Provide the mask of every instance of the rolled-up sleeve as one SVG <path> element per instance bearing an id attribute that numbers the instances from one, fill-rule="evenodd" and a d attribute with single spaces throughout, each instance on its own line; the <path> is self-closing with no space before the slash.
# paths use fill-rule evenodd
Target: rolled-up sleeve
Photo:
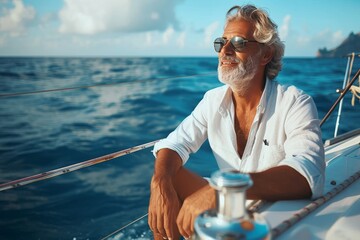
<path id="1" fill-rule="evenodd" d="M 322 141 L 319 121 L 316 107 L 312 99 L 307 95 L 301 95 L 294 104 L 286 117 L 285 130 L 287 138 L 284 144 L 285 158 L 279 165 L 287 165 L 293 168 L 306 178 L 312 191 L 312 197 L 313 199 L 317 198 L 323 194 L 325 174 L 325 164 L 324 149 Z"/>
<path id="2" fill-rule="evenodd" d="M 164 139 L 161 140 L 155 144 L 153 151 L 154 156 L 156 157 L 156 153 L 161 149 L 166 148 L 173 150 L 177 152 L 181 158 L 184 165 L 189 158 L 190 153 L 196 152 L 201 146 L 207 138 L 206 102 L 207 95 L 205 94 L 204 98 L 202 99 L 190 115 L 183 120 L 179 126 Z"/>

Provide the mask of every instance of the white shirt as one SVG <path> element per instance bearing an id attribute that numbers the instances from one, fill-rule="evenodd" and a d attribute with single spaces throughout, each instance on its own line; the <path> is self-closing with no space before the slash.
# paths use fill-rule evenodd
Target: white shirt
<path id="1" fill-rule="evenodd" d="M 316 198 L 322 195 L 324 183 L 324 173 L 325 169 L 324 152 L 317 110 L 312 98 L 293 86 L 283 86 L 272 80 L 267 80 L 266 85 L 256 112 L 242 158 L 238 155 L 236 135 L 234 127 L 234 104 L 232 98 L 232 92 L 229 86 L 222 86 L 208 91 L 193 111 L 167 138 L 160 141 L 154 146 L 154 153 L 163 148 L 168 148 L 177 152 L 182 159 L 184 164 L 189 159 L 189 154 L 197 151 L 207 138 L 220 169 L 233 169 L 245 172 L 257 172 L 281 165 L 287 165 L 295 169 L 307 179 L 312 191 L 312 197 Z"/>

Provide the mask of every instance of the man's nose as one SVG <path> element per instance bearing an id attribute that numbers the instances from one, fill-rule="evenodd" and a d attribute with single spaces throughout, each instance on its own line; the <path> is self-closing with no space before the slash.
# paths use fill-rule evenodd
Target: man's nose
<path id="1" fill-rule="evenodd" d="M 230 54 L 234 54 L 235 52 L 235 50 L 232 45 L 230 41 L 227 41 L 224 45 L 222 49 L 223 54 L 230 55 Z"/>

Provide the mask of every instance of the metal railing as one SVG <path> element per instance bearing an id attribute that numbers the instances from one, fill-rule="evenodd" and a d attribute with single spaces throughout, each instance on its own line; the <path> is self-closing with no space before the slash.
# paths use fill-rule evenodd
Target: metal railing
<path id="1" fill-rule="evenodd" d="M 340 95 L 328 112 L 325 116 L 320 123 L 320 126 L 322 126 L 326 121 L 338 105 L 340 103 L 342 103 L 342 101 L 345 95 L 349 90 L 355 81 L 359 77 L 360 73 L 360 68 L 349 83 L 348 83 L 343 91 L 341 91 Z M 339 111 L 337 123 L 334 134 L 334 137 L 338 136 L 337 135 L 338 128 L 339 122 L 338 122 L 340 118 L 341 112 L 341 108 L 339 108 Z"/>
<path id="2" fill-rule="evenodd" d="M 347 65 L 343 82 L 343 89 L 345 89 L 348 84 L 349 88 L 343 94 L 344 90 L 341 90 L 340 93 L 341 95 L 339 96 L 344 96 L 346 93 L 350 88 L 354 82 L 352 82 L 350 86 L 349 82 L 350 84 L 350 78 L 354 62 L 356 57 L 360 57 L 360 53 L 356 53 L 354 52 L 347 55 L 348 59 Z M 343 97 L 341 97 L 339 104 L 337 119 L 335 124 L 334 137 L 337 137 L 340 121 L 342 110 L 343 101 Z"/>
<path id="3" fill-rule="evenodd" d="M 96 158 L 85 161 L 64 167 L 48 171 L 38 174 L 27 177 L 12 181 L 6 183 L 0 184 L 0 191 L 3 191 L 9 189 L 15 188 L 46 179 L 51 178 L 58 176 L 75 171 L 80 169 L 104 162 L 126 155 L 139 151 L 152 146 L 160 140 L 157 140 L 140 145 L 126 149 L 113 153 Z"/>

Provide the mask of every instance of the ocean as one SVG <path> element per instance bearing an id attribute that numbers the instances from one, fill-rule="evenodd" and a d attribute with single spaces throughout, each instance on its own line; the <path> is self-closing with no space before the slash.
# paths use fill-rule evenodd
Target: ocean
<path id="1" fill-rule="evenodd" d="M 0 64 L 0 183 L 6 182 L 83 161 L 166 137 L 193 109 L 206 91 L 221 85 L 217 79 L 217 58 L 70 58 L 38 58 L 2 57 Z M 132 154 L 87 168 L 21 187 L 0 192 L 0 240 L 35 239 L 100 239 L 147 213 L 150 180 L 154 163 L 151 147 Z M 338 96 L 335 90 L 342 87 L 347 60 L 343 58 L 326 59 L 308 58 L 285 58 L 283 69 L 277 79 L 280 83 L 295 85 L 313 97 L 318 108 L 319 118 L 323 118 Z M 208 143 L 191 157 L 187 167 L 201 175 L 208 176 L 217 168 Z M 356 102 L 355 107 L 351 106 L 351 94 L 346 94 L 344 101 L 339 134 L 359 127 L 360 103 Z M 145 218 L 113 236 L 113 239 L 150 239 Z M 336 113 L 322 127 L 324 140 L 333 137 Z M 56 89 L 60 91 L 43 91 Z"/>

